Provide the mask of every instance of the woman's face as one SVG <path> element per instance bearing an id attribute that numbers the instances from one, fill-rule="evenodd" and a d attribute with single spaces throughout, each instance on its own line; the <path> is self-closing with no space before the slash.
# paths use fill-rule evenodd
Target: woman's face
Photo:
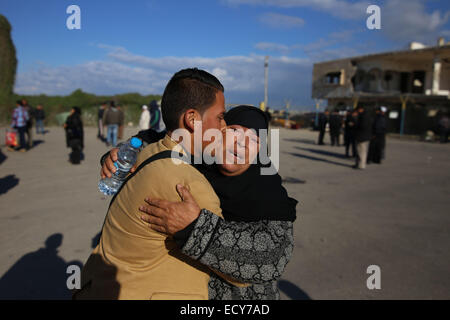
<path id="1" fill-rule="evenodd" d="M 223 164 L 218 164 L 219 171 L 223 174 L 229 176 L 233 176 L 241 174 L 247 170 L 255 159 L 259 151 L 259 139 L 255 132 L 248 128 L 237 125 L 231 125 L 223 130 Z"/>

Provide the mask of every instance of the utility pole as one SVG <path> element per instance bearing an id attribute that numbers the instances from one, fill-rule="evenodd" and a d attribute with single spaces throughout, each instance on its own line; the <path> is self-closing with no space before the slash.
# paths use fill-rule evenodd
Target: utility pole
<path id="1" fill-rule="evenodd" d="M 265 61 L 264 65 L 265 71 L 265 81 L 264 88 L 265 86 L 264 97 L 264 106 L 266 110 L 268 106 L 268 64 L 269 56 L 265 56 Z"/>

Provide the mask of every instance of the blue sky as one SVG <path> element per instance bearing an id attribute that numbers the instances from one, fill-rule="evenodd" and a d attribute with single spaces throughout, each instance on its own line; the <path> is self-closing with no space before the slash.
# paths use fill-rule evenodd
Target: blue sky
<path id="1" fill-rule="evenodd" d="M 312 106 L 311 91 L 312 66 L 316 62 L 369 53 L 401 49 L 414 40 L 434 45 L 440 35 L 450 41 L 450 4 L 448 0 L 375 0 L 370 2 L 357 0 L 251 0 L 148 1 L 52 0 L 1 0 L 0 13 L 7 17 L 13 28 L 12 33 L 19 61 L 15 92 L 25 94 L 68 94 L 78 88 L 97 94 L 109 94 L 129 92 L 161 93 L 173 72 L 186 67 L 200 67 L 213 73 L 224 83 L 227 103 L 242 103 L 257 104 L 264 99 L 263 56 L 270 55 L 269 82 L 269 106 L 282 106 L 288 100 L 294 108 Z M 382 30 L 367 30 L 366 25 L 366 8 L 370 3 L 381 6 Z M 67 30 L 66 25 L 66 7 L 76 3 L 81 9 L 81 30 Z"/>

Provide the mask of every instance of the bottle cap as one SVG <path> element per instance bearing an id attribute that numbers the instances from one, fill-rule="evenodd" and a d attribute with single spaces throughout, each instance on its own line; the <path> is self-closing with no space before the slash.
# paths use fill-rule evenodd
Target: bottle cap
<path id="1" fill-rule="evenodd" d="M 142 146 L 142 142 L 139 138 L 133 137 L 132 139 L 131 137 L 130 144 L 131 146 L 136 149 L 141 147 Z"/>

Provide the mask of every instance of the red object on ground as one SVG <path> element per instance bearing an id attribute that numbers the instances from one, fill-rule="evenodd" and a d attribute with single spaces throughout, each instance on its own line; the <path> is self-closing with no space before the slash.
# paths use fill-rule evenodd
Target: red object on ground
<path id="1" fill-rule="evenodd" d="M 18 145 L 18 135 L 16 131 L 14 130 L 7 129 L 5 142 L 6 146 L 15 147 L 19 146 Z"/>

